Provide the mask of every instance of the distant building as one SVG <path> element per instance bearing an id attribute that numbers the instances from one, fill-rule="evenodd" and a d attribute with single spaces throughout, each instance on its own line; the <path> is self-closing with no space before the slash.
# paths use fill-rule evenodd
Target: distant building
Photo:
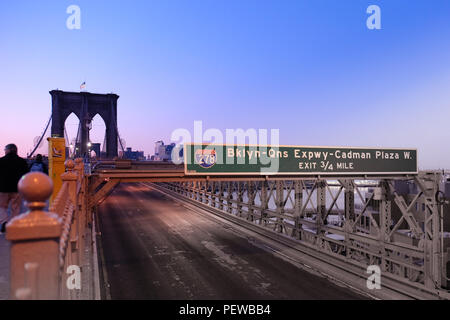
<path id="1" fill-rule="evenodd" d="M 132 151 L 132 148 L 128 147 L 126 149 L 124 153 L 124 158 L 134 160 L 145 160 L 145 158 L 144 151 Z"/>
<path id="2" fill-rule="evenodd" d="M 158 161 L 171 161 L 172 159 L 171 155 L 173 148 L 177 145 L 174 143 L 172 143 L 168 145 L 165 145 L 163 141 L 159 140 L 160 141 L 155 142 L 155 152 L 154 156 L 151 157 L 151 160 Z"/>
<path id="3" fill-rule="evenodd" d="M 162 147 L 164 146 L 164 142 L 162 140 L 158 140 L 160 141 L 155 142 L 155 150 L 154 155 L 156 158 L 159 157 L 160 152 L 161 148 Z"/>

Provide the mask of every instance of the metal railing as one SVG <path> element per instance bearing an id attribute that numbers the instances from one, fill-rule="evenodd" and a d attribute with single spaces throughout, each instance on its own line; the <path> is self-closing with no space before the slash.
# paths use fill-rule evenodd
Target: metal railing
<path id="1" fill-rule="evenodd" d="M 348 178 L 330 181 L 323 178 L 312 179 L 253 181 L 199 181 L 160 183 L 158 184 L 181 196 L 242 220 L 292 239 L 316 256 L 323 255 L 324 261 L 349 270 L 353 267 L 356 273 L 365 276 L 367 266 L 372 265 L 379 265 L 385 280 L 385 284 L 395 288 L 409 291 L 412 296 L 420 297 L 422 291 L 437 296 L 449 298 L 448 290 L 449 286 L 447 264 L 449 262 L 450 238 L 444 238 L 444 233 L 442 212 L 443 206 L 437 197 L 441 175 L 436 172 L 422 172 L 417 176 L 401 180 L 379 179 L 373 181 L 374 186 L 368 186 L 355 179 Z M 408 186 L 415 187 L 415 193 L 405 190 Z"/>
<path id="2" fill-rule="evenodd" d="M 436 296 L 448 298 L 448 270 L 450 243 L 449 238 L 444 238 L 445 225 L 449 224 L 448 215 L 443 215 L 444 202 L 439 198 L 442 173 L 422 172 L 417 175 L 398 177 L 356 177 L 327 178 L 317 177 L 294 178 L 268 177 L 213 178 L 207 177 L 202 179 L 185 176 L 182 169 L 169 164 L 144 164 L 123 161 L 112 170 L 97 166 L 93 175 L 87 176 L 82 159 L 66 160 L 66 172 L 62 174 L 62 187 L 52 202 L 48 212 L 43 210 L 46 201 L 52 192 L 52 182 L 45 174 L 29 173 L 19 182 L 19 190 L 27 202 L 29 211 L 8 222 L 6 238 L 11 241 L 11 285 L 10 298 L 15 299 L 86 299 L 99 298 L 95 243 L 93 215 L 97 204 L 111 192 L 118 183 L 144 181 L 163 182 L 162 186 L 190 201 L 195 201 L 227 215 L 295 241 L 304 253 L 323 259 L 323 265 L 330 265 L 364 276 L 367 265 L 378 265 L 383 273 L 386 285 L 420 298 L 420 291 Z M 413 186 L 417 189 L 412 192 L 404 186 Z"/>
<path id="3" fill-rule="evenodd" d="M 29 211 L 14 218 L 6 225 L 6 237 L 11 243 L 10 299 L 88 299 L 97 298 L 93 286 L 96 282 L 96 276 L 93 272 L 92 239 L 91 218 L 85 202 L 86 184 L 83 159 L 65 161 L 66 171 L 61 175 L 62 187 L 53 199 L 48 211 L 44 211 L 45 203 L 52 193 L 53 189 L 53 183 L 47 175 L 36 172 L 30 173 L 24 176 L 19 183 L 19 191 L 26 201 Z"/>

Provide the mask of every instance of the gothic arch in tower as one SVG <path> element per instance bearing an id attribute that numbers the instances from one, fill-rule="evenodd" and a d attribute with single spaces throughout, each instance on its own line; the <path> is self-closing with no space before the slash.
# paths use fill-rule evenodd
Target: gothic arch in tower
<path id="1" fill-rule="evenodd" d="M 66 119 L 72 112 L 80 119 L 81 125 L 81 148 L 80 153 L 85 154 L 87 150 L 87 144 L 89 141 L 89 126 L 96 113 L 103 119 L 106 127 L 106 152 L 108 158 L 116 157 L 118 152 L 117 106 L 117 101 L 119 96 L 115 94 L 101 94 L 85 92 L 66 92 L 59 90 L 52 90 L 50 93 L 52 97 L 52 125 L 51 132 L 52 136 L 64 137 L 64 124 Z"/>

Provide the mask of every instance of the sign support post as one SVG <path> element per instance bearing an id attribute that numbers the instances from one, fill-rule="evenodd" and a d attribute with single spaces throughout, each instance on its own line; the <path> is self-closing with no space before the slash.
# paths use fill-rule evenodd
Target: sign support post
<path id="1" fill-rule="evenodd" d="M 49 149 L 48 153 L 49 169 L 49 177 L 52 179 L 54 188 L 50 200 L 51 203 L 61 188 L 62 184 L 61 174 L 65 172 L 65 168 L 64 164 L 65 160 L 65 139 L 57 137 L 47 137 Z"/>

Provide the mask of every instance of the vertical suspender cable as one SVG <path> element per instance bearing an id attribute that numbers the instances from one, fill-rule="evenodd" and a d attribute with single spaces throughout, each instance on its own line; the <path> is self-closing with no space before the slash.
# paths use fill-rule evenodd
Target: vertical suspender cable
<path id="1" fill-rule="evenodd" d="M 29 155 L 28 157 L 31 158 L 36 150 L 37 150 L 42 141 L 42 140 L 46 133 L 51 121 L 52 117 L 52 115 L 50 115 L 50 117 L 44 130 L 44 131 L 41 136 L 38 142 L 35 146 L 33 150 Z"/>

